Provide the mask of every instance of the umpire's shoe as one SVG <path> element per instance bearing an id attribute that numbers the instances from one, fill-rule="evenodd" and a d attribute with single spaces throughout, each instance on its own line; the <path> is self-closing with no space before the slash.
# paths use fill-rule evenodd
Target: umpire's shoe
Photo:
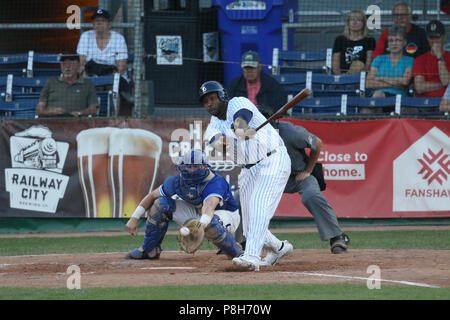
<path id="1" fill-rule="evenodd" d="M 277 252 L 271 251 L 270 250 L 262 261 L 261 260 L 260 266 L 273 266 L 282 258 L 287 255 L 288 255 L 293 252 L 293 246 L 287 240 L 283 240 L 282 243 L 281 247 Z"/>
<path id="2" fill-rule="evenodd" d="M 155 260 L 160 258 L 161 248 L 159 247 L 155 247 L 150 253 L 144 252 L 141 248 L 137 248 L 130 251 L 125 257 L 127 259 L 155 259 Z"/>
<path id="3" fill-rule="evenodd" d="M 340 235 L 330 239 L 331 251 L 334 254 L 338 254 L 343 253 L 347 251 L 347 247 L 350 243 L 350 239 L 347 234 L 343 233 Z"/>

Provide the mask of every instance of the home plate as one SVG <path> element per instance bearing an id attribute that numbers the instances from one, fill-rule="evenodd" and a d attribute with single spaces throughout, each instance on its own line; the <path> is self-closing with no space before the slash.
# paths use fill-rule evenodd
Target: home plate
<path id="1" fill-rule="evenodd" d="M 196 269 L 196 267 L 144 267 L 139 269 L 148 270 L 189 270 Z"/>

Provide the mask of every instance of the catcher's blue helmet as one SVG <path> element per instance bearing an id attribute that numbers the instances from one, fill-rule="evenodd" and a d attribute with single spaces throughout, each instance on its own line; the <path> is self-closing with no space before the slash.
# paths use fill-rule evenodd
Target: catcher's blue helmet
<path id="1" fill-rule="evenodd" d="M 215 81 L 208 81 L 204 83 L 200 86 L 199 93 L 199 98 L 200 102 L 202 102 L 203 96 L 211 92 L 217 92 L 218 96 L 222 101 L 226 101 L 228 100 L 226 92 L 222 85 L 219 82 Z"/>
<path id="2" fill-rule="evenodd" d="M 191 150 L 190 152 L 186 152 L 183 156 L 179 157 L 176 165 L 176 169 L 181 176 L 183 180 L 190 184 L 199 183 L 209 175 L 210 171 L 207 156 L 201 151 L 203 150 Z"/>

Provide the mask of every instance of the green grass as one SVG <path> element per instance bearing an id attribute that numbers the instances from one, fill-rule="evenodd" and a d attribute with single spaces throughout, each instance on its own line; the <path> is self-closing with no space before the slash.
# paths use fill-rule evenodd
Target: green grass
<path id="1" fill-rule="evenodd" d="M 65 237 L 47 238 L 43 237 L 15 238 L 0 238 L 0 256 L 61 253 L 106 252 L 124 252 L 142 245 L 143 235 L 133 237 L 128 235 L 108 236 Z M 450 230 L 396 230 L 392 231 L 357 231 L 347 232 L 351 239 L 350 248 L 355 249 L 435 249 L 446 250 L 450 249 Z M 281 239 L 287 239 L 298 249 L 324 249 L 329 248 L 328 242 L 320 241 L 318 234 L 314 232 L 301 232 L 297 233 L 282 233 L 276 235 Z M 168 250 L 178 250 L 176 235 L 167 235 L 163 242 L 163 249 Z M 212 250 L 216 248 L 210 243 L 205 241 L 200 249 Z"/>
<path id="2" fill-rule="evenodd" d="M 35 300 L 39 299 L 48 300 L 75 300 L 79 299 L 90 300 L 113 300 L 136 299 L 161 300 L 292 300 L 416 300 L 428 299 L 433 300 L 444 300 L 450 298 L 450 288 L 427 288 L 381 285 L 380 289 L 369 290 L 365 285 L 355 284 L 292 284 L 288 285 L 274 284 L 267 284 L 263 285 L 204 285 L 182 286 L 148 287 L 91 288 L 86 288 L 78 290 L 38 288 L 0 288 L 0 299 L 23 300 Z"/>
<path id="3" fill-rule="evenodd" d="M 157 300 L 341 300 L 448 300 L 450 296 L 450 288 L 428 288 L 408 286 L 397 286 L 382 284 L 380 290 L 370 290 L 363 284 L 333 283 L 335 284 L 275 284 L 253 285 L 212 285 L 100 288 L 84 288 L 77 290 L 46 288 L 8 288 L 0 287 L 0 300 L 102 300 L 146 299 Z M 0 256 L 39 254 L 97 252 L 125 252 L 140 245 L 143 239 L 142 235 L 134 237 L 127 235 L 112 236 L 55 237 L 0 238 Z M 351 238 L 350 249 L 450 249 L 450 230 L 394 230 L 392 231 L 355 231 L 347 232 Z M 277 233 L 279 239 L 287 239 L 298 249 L 329 249 L 329 244 L 320 240 L 317 232 Z M 168 250 L 179 250 L 176 235 L 167 235 L 163 242 L 163 249 Z M 216 248 L 206 240 L 200 249 L 216 250 Z"/>

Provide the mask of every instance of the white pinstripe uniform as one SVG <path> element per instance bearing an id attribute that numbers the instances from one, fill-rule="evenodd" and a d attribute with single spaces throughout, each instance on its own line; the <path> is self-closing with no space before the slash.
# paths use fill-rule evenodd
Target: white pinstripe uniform
<path id="1" fill-rule="evenodd" d="M 246 239 L 245 257 L 259 264 L 263 247 L 276 251 L 280 248 L 282 242 L 268 230 L 270 220 L 273 216 L 281 198 L 291 170 L 291 162 L 283 141 L 276 130 L 269 124 L 259 130 L 254 138 L 246 140 L 237 138 L 232 127 L 235 113 L 242 109 L 249 109 L 253 115 L 249 123 L 249 127 L 256 128 L 266 120 L 253 103 L 245 97 L 235 97 L 228 102 L 226 121 L 212 116 L 204 137 L 209 141 L 217 134 L 226 135 L 229 142 L 233 138 L 235 160 L 238 165 L 256 164 L 250 168 L 242 168 L 238 178 L 238 182 L 240 190 L 240 199 L 242 211 L 243 232 Z"/>

